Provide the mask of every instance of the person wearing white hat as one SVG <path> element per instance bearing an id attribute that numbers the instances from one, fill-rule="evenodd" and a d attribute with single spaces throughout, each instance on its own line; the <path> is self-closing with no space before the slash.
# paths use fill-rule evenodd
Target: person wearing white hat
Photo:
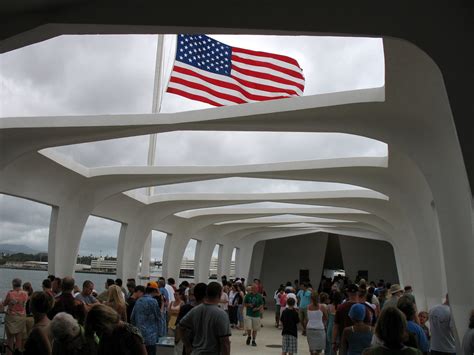
<path id="1" fill-rule="evenodd" d="M 389 290 L 389 294 L 392 296 L 384 303 L 383 309 L 387 308 L 388 307 L 397 307 L 397 304 L 399 299 L 404 293 L 404 289 L 398 284 L 392 284 Z"/>

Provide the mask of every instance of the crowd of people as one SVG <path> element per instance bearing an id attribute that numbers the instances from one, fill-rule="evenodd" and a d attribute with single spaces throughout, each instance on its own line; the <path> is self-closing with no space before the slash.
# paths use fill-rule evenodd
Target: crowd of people
<path id="1" fill-rule="evenodd" d="M 407 285 L 403 288 L 397 284 L 386 283 L 382 280 L 368 283 L 362 278 L 353 283 L 346 277 L 337 276 L 333 279 L 323 278 L 317 290 L 309 283 L 288 282 L 280 287 L 274 292 L 275 310 L 275 326 L 282 329 L 282 355 L 297 353 L 298 326 L 301 330 L 301 335 L 306 336 L 310 354 L 345 354 L 349 355 L 406 354 L 430 354 L 434 355 L 457 354 L 448 294 L 444 303 L 433 307 L 428 311 L 418 310 L 412 287 Z M 470 315 L 469 328 L 462 340 L 462 355 L 474 355 L 474 310 Z"/>
<path id="2" fill-rule="evenodd" d="M 199 283 L 195 284 L 184 281 L 177 286 L 173 278 L 150 281 L 143 285 L 137 285 L 134 279 L 128 279 L 124 288 L 121 279 L 107 279 L 104 291 L 98 294 L 92 281 L 84 281 L 80 290 L 72 277 L 57 278 L 51 275 L 43 281 L 41 291 L 34 292 L 31 283 L 15 279 L 2 304 L 6 311 L 5 322 L 7 341 L 7 354 L 56 354 L 99 354 L 123 354 L 156 355 L 159 337 L 173 336 L 175 354 L 230 354 L 232 333 L 242 332 L 246 346 L 257 347 L 257 335 L 263 326 L 262 317 L 268 305 L 267 295 L 260 280 L 254 279 L 251 284 L 241 277 L 229 281 L 224 275 L 221 282 Z M 316 289 L 308 282 L 285 282 L 272 294 L 275 305 L 275 327 L 281 332 L 282 354 L 295 354 L 298 350 L 298 335 L 306 337 L 310 354 L 372 355 L 385 354 L 455 354 L 456 350 L 448 294 L 444 303 L 433 307 L 428 311 L 417 309 L 416 301 L 411 287 L 385 283 L 381 279 L 377 284 L 360 279 L 353 283 L 347 277 L 336 277 L 332 279 L 324 278 Z M 469 329 L 462 341 L 463 355 L 474 354 L 474 311 L 470 319 Z"/>

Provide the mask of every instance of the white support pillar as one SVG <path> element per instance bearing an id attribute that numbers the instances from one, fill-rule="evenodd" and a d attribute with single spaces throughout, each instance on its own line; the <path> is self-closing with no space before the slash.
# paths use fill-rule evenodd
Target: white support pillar
<path id="1" fill-rule="evenodd" d="M 234 247 L 230 244 L 225 244 L 221 246 L 220 250 L 222 250 L 222 251 L 219 256 L 218 263 L 218 270 L 217 274 L 219 279 L 224 275 L 226 275 L 228 279 L 230 278 L 231 260 Z"/>
<path id="2" fill-rule="evenodd" d="M 172 277 L 178 279 L 179 277 L 180 269 L 184 253 L 188 243 L 191 238 L 182 235 L 176 234 L 168 234 L 165 241 L 164 251 L 163 258 L 163 277 L 167 278 Z"/>
<path id="3" fill-rule="evenodd" d="M 194 273 L 196 282 L 203 282 L 207 283 L 209 279 L 209 275 L 211 259 L 212 257 L 213 251 L 216 245 L 214 240 L 205 239 L 201 241 L 198 241 L 196 249 L 195 258 L 195 264 Z"/>
<path id="4" fill-rule="evenodd" d="M 248 283 L 248 278 L 253 251 L 255 242 L 249 242 L 244 245 L 239 245 L 239 251 L 238 255 L 236 259 L 236 276 L 245 278 Z"/>
<path id="5" fill-rule="evenodd" d="M 142 259 L 140 276 L 143 277 L 149 278 L 150 276 L 150 267 L 151 257 L 152 235 L 152 231 L 150 231 L 146 240 L 143 247 L 141 261 Z"/>
<path id="6" fill-rule="evenodd" d="M 48 273 L 54 275 L 56 267 L 56 245 L 55 247 L 56 235 L 57 226 L 59 215 L 59 206 L 52 206 L 49 228 L 48 253 Z"/>
<path id="7" fill-rule="evenodd" d="M 137 220 L 123 228 L 120 235 L 119 242 L 119 247 L 117 253 L 117 275 L 124 279 L 137 277 L 139 270 L 139 260 L 143 250 L 143 246 L 151 231 L 151 224 L 141 220 Z"/>
<path id="8" fill-rule="evenodd" d="M 48 247 L 48 272 L 60 277 L 73 276 L 82 234 L 89 215 L 89 209 L 86 213 L 77 208 L 58 207 L 54 206 L 52 210 L 50 225 Z"/>
<path id="9" fill-rule="evenodd" d="M 193 281 L 196 283 L 200 281 L 196 281 L 200 279 L 199 274 L 200 268 L 201 270 L 200 263 L 201 265 L 200 260 L 201 251 L 203 247 L 202 245 L 202 241 L 196 239 L 196 242 L 194 254 L 194 274 Z"/>
<path id="10" fill-rule="evenodd" d="M 117 264 L 116 277 L 119 278 L 123 278 L 124 274 L 120 271 L 123 269 L 123 261 L 124 255 L 125 241 L 128 224 L 125 223 L 121 223 L 121 227 L 120 230 L 118 243 L 117 248 Z M 135 278 L 136 278 L 136 274 L 135 276 L 129 276 Z M 130 277 L 125 278 L 126 279 Z"/>
<path id="11" fill-rule="evenodd" d="M 236 247 L 235 248 L 235 256 L 233 261 L 234 261 L 233 271 L 234 277 L 239 277 L 239 275 L 237 273 L 237 265 L 239 258 L 240 252 L 240 248 Z M 232 258 L 231 260 L 231 271 L 232 269 Z"/>

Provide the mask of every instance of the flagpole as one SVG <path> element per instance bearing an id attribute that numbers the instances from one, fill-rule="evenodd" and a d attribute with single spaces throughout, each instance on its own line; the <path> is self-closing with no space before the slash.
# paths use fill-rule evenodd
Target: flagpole
<path id="1" fill-rule="evenodd" d="M 163 93 L 162 89 L 163 69 L 164 35 L 160 34 L 157 38 L 157 44 L 155 68 L 154 83 L 152 106 L 152 113 L 154 114 L 159 113 L 161 109 L 162 97 Z M 149 278 L 150 274 L 151 249 L 152 243 L 152 231 L 150 231 L 143 248 L 142 254 L 141 277 Z M 157 134 L 150 134 L 148 151 L 147 164 L 149 166 L 154 166 L 155 162 Z M 147 196 L 153 196 L 153 186 L 147 188 Z"/>
<path id="2" fill-rule="evenodd" d="M 163 44 L 164 40 L 164 35 L 158 35 L 155 67 L 154 84 L 153 98 L 152 105 L 152 113 L 154 114 L 159 113 L 161 109 L 162 95 L 163 94 L 161 88 L 162 81 L 163 53 L 164 48 Z M 148 158 L 147 160 L 148 166 L 153 166 L 155 161 L 156 149 L 156 134 L 150 134 L 148 154 Z M 153 187 L 148 187 L 148 194 L 150 197 L 153 193 Z"/>

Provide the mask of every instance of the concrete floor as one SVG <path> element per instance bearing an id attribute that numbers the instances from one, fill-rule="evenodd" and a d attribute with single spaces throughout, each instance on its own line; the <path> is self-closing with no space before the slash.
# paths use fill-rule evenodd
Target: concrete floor
<path id="1" fill-rule="evenodd" d="M 264 316 L 263 321 L 264 327 L 257 334 L 257 347 L 248 346 L 245 344 L 246 336 L 243 336 L 243 331 L 234 330 L 231 339 L 231 354 L 236 355 L 257 354 L 261 355 L 272 354 L 281 354 L 281 330 L 274 327 L 274 313 L 270 310 L 266 310 Z M 298 354 L 309 354 L 309 350 L 306 338 L 305 336 L 301 336 L 301 331 L 299 331 L 298 340 Z M 268 347 L 269 345 L 273 347 Z"/>

